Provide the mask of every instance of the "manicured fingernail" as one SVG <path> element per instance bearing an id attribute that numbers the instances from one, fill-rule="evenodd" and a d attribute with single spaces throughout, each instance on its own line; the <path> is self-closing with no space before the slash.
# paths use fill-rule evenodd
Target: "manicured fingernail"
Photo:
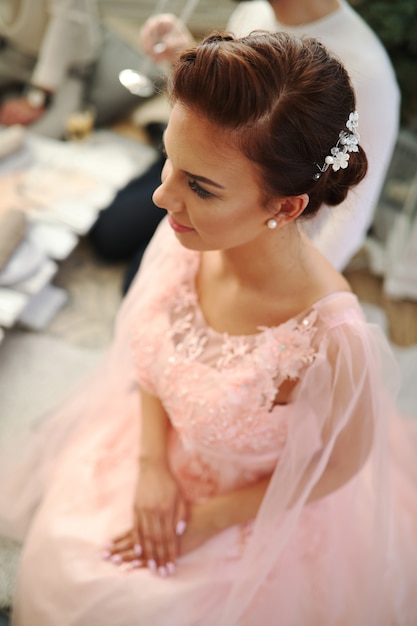
<path id="1" fill-rule="evenodd" d="M 114 546 L 114 542 L 111 541 L 107 543 L 104 545 L 104 547 L 106 550 L 111 550 Z"/>
<path id="2" fill-rule="evenodd" d="M 147 561 L 147 566 L 150 571 L 155 572 L 157 571 L 157 566 L 156 562 L 152 559 Z"/>
<path id="3" fill-rule="evenodd" d="M 167 577 L 168 573 L 167 570 L 164 566 L 160 566 L 158 569 L 158 574 L 162 577 Z"/>
<path id="4" fill-rule="evenodd" d="M 134 547 L 134 552 L 137 556 L 141 556 L 142 554 L 142 546 L 141 548 L 140 544 L 135 544 Z"/>
<path id="5" fill-rule="evenodd" d="M 103 560 L 109 560 L 111 556 L 111 552 L 107 550 L 103 552 L 102 555 L 101 554 Z"/>
<path id="6" fill-rule="evenodd" d="M 176 570 L 175 564 L 171 562 L 169 562 L 166 564 L 166 568 L 169 575 L 174 575 Z"/>
<path id="7" fill-rule="evenodd" d="M 176 535 L 179 536 L 180 536 L 185 532 L 186 528 L 186 522 L 183 520 L 179 520 L 176 526 Z"/>
<path id="8" fill-rule="evenodd" d="M 142 561 L 140 560 L 134 560 L 127 564 L 126 570 L 127 569 L 130 570 L 134 569 L 139 568 L 142 566 Z"/>
<path id="9" fill-rule="evenodd" d="M 113 554 L 115 555 L 111 556 L 109 560 L 114 563 L 116 564 L 120 564 L 122 562 L 122 558 L 120 554 Z"/>

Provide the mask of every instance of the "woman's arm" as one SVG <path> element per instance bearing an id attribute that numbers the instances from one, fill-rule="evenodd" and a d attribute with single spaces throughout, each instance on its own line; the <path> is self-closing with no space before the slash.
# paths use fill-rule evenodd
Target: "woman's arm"
<path id="1" fill-rule="evenodd" d="M 209 538 L 233 525 L 244 523 L 255 519 L 269 484 L 270 476 L 254 484 L 191 505 L 187 529 L 181 540 L 181 553 L 186 553 L 196 548 Z M 342 487 L 361 470 L 371 452 L 373 432 L 372 421 L 364 419 L 362 403 L 353 411 L 349 421 L 338 435 L 333 445 L 326 467 L 306 498 L 306 504 L 319 500 Z M 320 459 L 320 452 L 312 461 L 294 490 L 292 502 L 296 502 L 309 481 Z M 327 423 L 327 427 L 323 433 L 323 441 L 325 446 L 331 436 L 331 425 Z"/>
<path id="2" fill-rule="evenodd" d="M 167 446 L 168 434 L 170 427 L 169 419 L 159 399 L 141 389 L 141 428 L 140 437 L 139 456 L 138 460 L 140 465 L 144 463 L 156 463 L 166 465 L 167 461 Z"/>
<path id="3" fill-rule="evenodd" d="M 178 554 L 184 555 L 196 549 L 209 539 L 230 527 L 255 520 L 272 477 L 268 476 L 252 484 L 227 493 L 217 495 L 200 502 L 189 503 L 188 520 L 184 532 L 179 540 Z M 306 499 L 307 504 L 324 497 L 346 484 L 363 466 L 370 448 L 371 432 L 364 440 L 362 428 L 353 420 L 340 434 L 324 471 Z M 114 546 L 113 554 L 118 553 L 121 561 L 141 566 L 135 555 L 133 533 L 124 534 L 121 542 Z M 312 462 L 294 492 L 293 501 L 297 500 L 310 478 L 317 464 Z M 174 556 L 168 569 L 162 565 L 162 576 L 167 571 L 173 571 Z M 157 563 L 163 563 L 162 559 L 158 557 Z M 161 476 L 155 475 L 157 481 Z"/>
<path id="4" fill-rule="evenodd" d="M 159 399 L 145 391 L 141 391 L 141 428 L 138 461 L 138 477 L 134 502 L 134 525 L 127 533 L 115 538 L 104 556 L 117 564 L 128 560 L 136 566 L 147 566 L 153 571 L 159 570 L 160 575 L 165 575 L 171 570 L 178 555 L 178 539 L 177 530 L 179 522 L 185 524 L 187 517 L 187 504 L 169 468 L 167 457 L 167 447 L 170 424 L 169 419 Z"/>
<path id="5" fill-rule="evenodd" d="M 74 64 L 78 66 L 85 67 L 97 60 L 100 48 L 100 20 L 95 2 L 81 2 L 77 0 L 50 0 L 47 4 L 45 20 L 45 29 L 36 64 L 33 70 L 31 80 L 32 84 L 43 88 L 53 93 L 59 88 L 70 67 Z"/>
<path id="6" fill-rule="evenodd" d="M 231 492 L 214 496 L 201 502 L 190 504 L 189 518 L 186 530 L 180 541 L 180 553 L 185 554 L 195 549 L 212 537 L 232 526 L 253 520 L 256 516 L 270 481 L 270 476 L 255 483 Z"/>
<path id="7" fill-rule="evenodd" d="M 186 521 L 185 531 L 179 539 L 175 535 L 174 525 L 171 526 L 172 547 L 162 549 L 150 547 L 153 541 L 156 546 L 159 540 L 151 540 L 146 551 L 150 554 L 156 549 L 155 560 L 164 575 L 166 563 L 170 563 L 170 571 L 178 553 L 183 555 L 196 549 L 210 538 L 232 526 L 255 520 L 272 477 L 268 476 L 252 484 L 227 493 L 217 495 L 203 501 L 188 504 L 188 515 L 182 500 L 183 514 L 175 517 L 175 527 L 180 519 Z M 307 504 L 326 496 L 340 488 L 359 472 L 365 462 L 371 448 L 372 428 L 364 428 L 362 413 L 358 409 L 336 439 L 325 469 L 311 490 L 306 500 Z M 157 418 L 153 424 L 150 419 L 145 421 L 140 457 L 140 466 L 144 476 L 146 494 L 157 495 L 163 503 L 172 502 L 170 498 L 175 497 L 169 486 L 174 480 L 169 473 L 165 455 L 167 430 L 166 415 L 156 399 L 144 396 L 144 404 L 148 416 L 154 414 Z M 113 554 L 120 554 L 120 561 L 135 562 L 134 535 L 130 531 L 114 547 Z M 310 480 L 320 457 L 320 453 L 312 461 L 294 490 L 292 501 L 296 501 Z M 330 433 L 323 433 L 324 440 L 328 439 Z"/>

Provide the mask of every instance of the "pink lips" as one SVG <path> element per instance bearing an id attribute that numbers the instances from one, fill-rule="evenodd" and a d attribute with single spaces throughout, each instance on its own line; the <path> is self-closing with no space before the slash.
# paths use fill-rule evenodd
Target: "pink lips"
<path id="1" fill-rule="evenodd" d="M 193 228 L 184 226 L 178 223 L 168 214 L 168 221 L 170 225 L 173 230 L 179 233 L 185 233 L 194 231 L 194 229 Z"/>

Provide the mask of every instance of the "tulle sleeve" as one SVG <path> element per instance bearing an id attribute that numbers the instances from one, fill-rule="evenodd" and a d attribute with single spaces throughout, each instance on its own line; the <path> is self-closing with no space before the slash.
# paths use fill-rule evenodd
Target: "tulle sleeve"
<path id="1" fill-rule="evenodd" d="M 306 539 L 300 540 L 300 528 L 309 535 L 307 544 L 314 543 L 314 528 L 326 538 L 327 567 L 334 563 L 337 580 L 341 579 L 340 571 L 346 571 L 347 585 L 352 584 L 352 603 L 356 612 L 349 623 L 388 623 L 382 620 L 374 622 L 376 607 L 382 607 L 381 596 L 391 538 L 389 531 L 390 508 L 389 493 L 388 433 L 394 413 L 394 403 L 398 379 L 397 367 L 381 331 L 367 324 L 358 310 L 348 307 L 344 313 L 342 300 L 327 316 L 321 316 L 321 326 L 317 335 L 316 358 L 300 380 L 288 410 L 292 412 L 289 422 L 288 443 L 274 472 L 254 525 L 239 576 L 231 595 L 222 625 L 239 623 L 247 608 L 256 606 L 259 623 L 268 623 L 280 593 L 295 593 L 291 588 L 292 575 L 298 576 L 296 588 L 300 589 L 300 572 L 294 573 L 295 564 L 300 562 L 293 554 Z M 288 589 L 267 591 L 269 578 L 278 568 L 287 567 Z M 368 555 L 356 572 L 348 570 L 352 555 L 343 551 L 358 549 L 359 545 Z M 327 609 L 334 612 L 334 622 L 326 615 L 327 623 L 337 623 L 337 592 L 327 600 Z M 354 588 L 360 579 L 362 606 L 356 608 Z M 304 522 L 311 514 L 318 519 L 316 525 Z M 283 617 L 283 623 L 291 623 L 291 616 Z M 256 580 L 252 574 L 255 567 L 260 576 Z"/>

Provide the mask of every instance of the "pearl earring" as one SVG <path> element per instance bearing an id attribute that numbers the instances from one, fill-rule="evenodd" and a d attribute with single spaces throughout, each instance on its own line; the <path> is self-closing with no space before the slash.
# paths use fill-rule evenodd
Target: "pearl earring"
<path id="1" fill-rule="evenodd" d="M 272 218 L 267 221 L 267 227 L 272 230 L 276 228 L 278 224 L 277 220 Z"/>

